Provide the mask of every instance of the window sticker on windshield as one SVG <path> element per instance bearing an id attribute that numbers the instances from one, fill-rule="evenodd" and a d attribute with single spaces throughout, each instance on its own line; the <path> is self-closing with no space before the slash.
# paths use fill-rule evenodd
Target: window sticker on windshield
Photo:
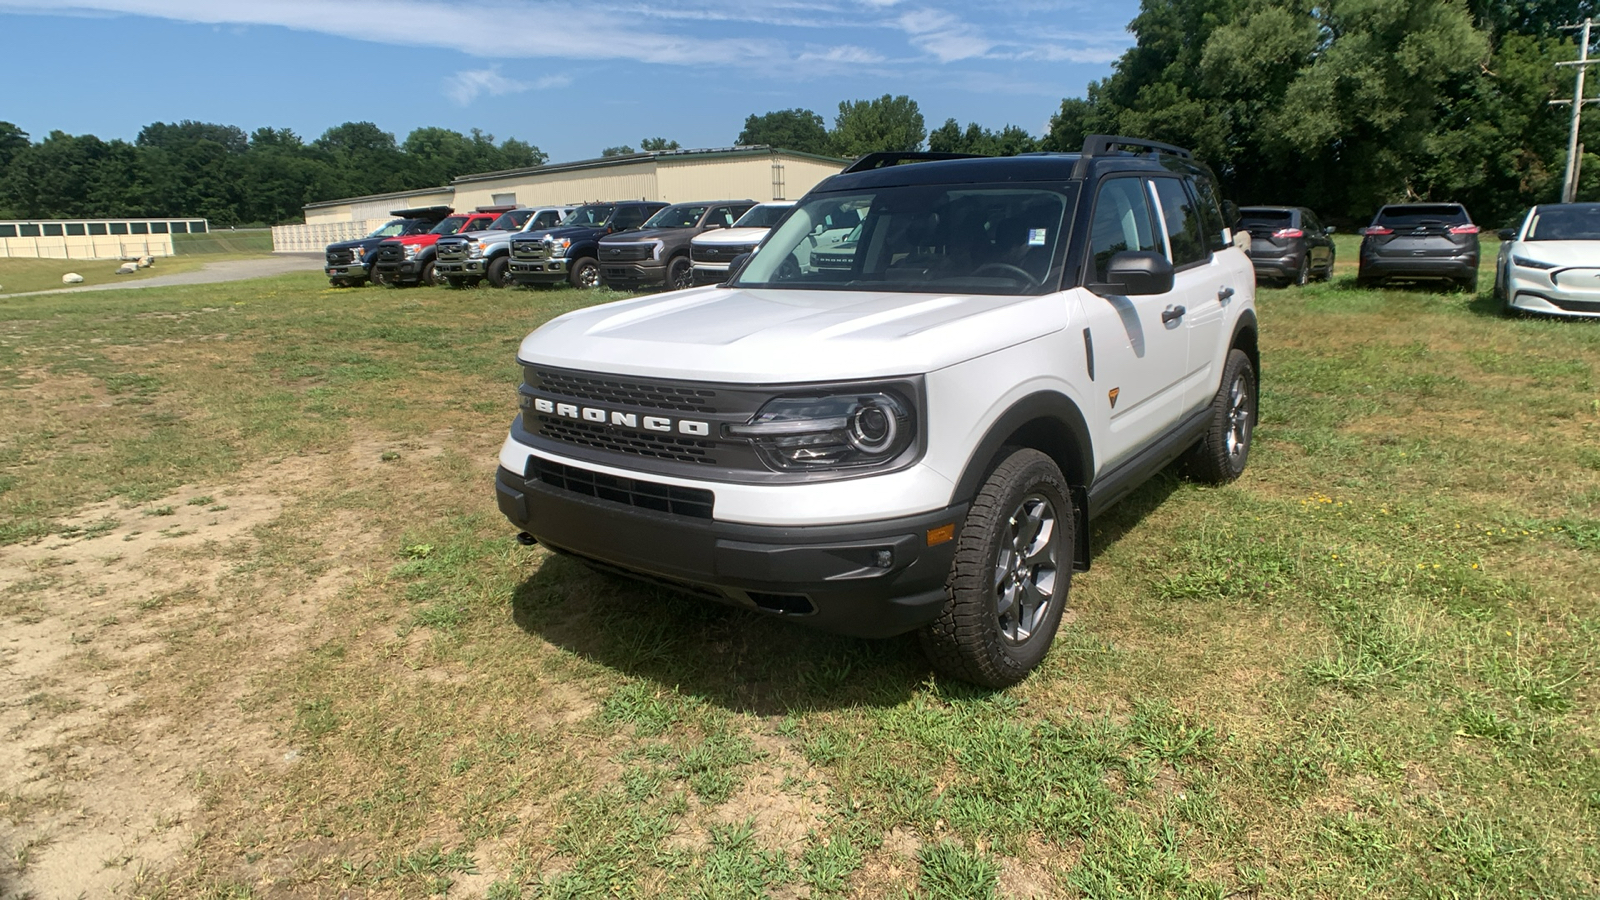
<path id="1" fill-rule="evenodd" d="M 1044 246 L 1046 242 L 1046 234 L 1047 230 L 1043 228 L 1029 229 L 1028 240 L 1028 246 Z"/>

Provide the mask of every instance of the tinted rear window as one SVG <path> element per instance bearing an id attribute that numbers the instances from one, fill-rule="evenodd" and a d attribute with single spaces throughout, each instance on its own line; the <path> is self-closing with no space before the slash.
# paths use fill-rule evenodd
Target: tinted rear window
<path id="1" fill-rule="evenodd" d="M 1259 228 L 1267 228 L 1274 229 L 1288 227 L 1292 222 L 1292 212 L 1288 210 L 1277 210 L 1242 208 L 1239 215 L 1239 222 L 1242 229 L 1253 232 Z"/>
<path id="2" fill-rule="evenodd" d="M 1419 205 L 1392 206 L 1383 208 L 1374 219 L 1374 224 L 1402 227 L 1435 224 L 1470 224 L 1470 219 L 1464 208 L 1458 204 Z"/>

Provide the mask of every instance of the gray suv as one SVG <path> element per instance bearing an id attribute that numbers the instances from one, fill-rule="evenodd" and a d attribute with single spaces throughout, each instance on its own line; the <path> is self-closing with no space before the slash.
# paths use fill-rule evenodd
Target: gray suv
<path id="1" fill-rule="evenodd" d="M 1369 226 L 1362 230 L 1358 276 L 1358 287 L 1371 287 L 1391 278 L 1445 280 L 1467 291 L 1476 291 L 1480 255 L 1479 230 L 1461 204 L 1456 203 L 1389 204 L 1380 209 Z"/>

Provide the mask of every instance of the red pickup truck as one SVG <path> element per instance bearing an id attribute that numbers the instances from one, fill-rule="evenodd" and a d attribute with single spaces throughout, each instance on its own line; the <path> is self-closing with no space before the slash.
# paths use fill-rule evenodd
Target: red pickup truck
<path id="1" fill-rule="evenodd" d="M 388 285 L 434 285 L 442 283 L 442 278 L 435 276 L 435 245 L 441 236 L 486 230 L 500 213 L 512 207 L 485 208 L 469 213 L 450 214 L 428 233 L 385 239 L 373 252 L 371 270 L 374 283 Z"/>

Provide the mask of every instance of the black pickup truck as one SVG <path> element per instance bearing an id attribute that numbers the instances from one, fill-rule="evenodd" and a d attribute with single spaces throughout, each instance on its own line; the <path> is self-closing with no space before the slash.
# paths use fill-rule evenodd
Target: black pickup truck
<path id="1" fill-rule="evenodd" d="M 371 277 L 369 255 L 384 239 L 427 233 L 452 212 L 452 208 L 445 206 L 394 210 L 389 213 L 394 219 L 360 239 L 331 243 L 325 249 L 325 273 L 334 287 L 360 286 Z"/>
<path id="2" fill-rule="evenodd" d="M 636 232 L 602 239 L 599 246 L 602 284 L 612 288 L 629 289 L 663 286 L 669 291 L 693 286 L 693 267 L 690 254 L 692 238 L 710 229 L 729 228 L 756 203 L 747 199 L 673 204 L 657 213 Z"/>
<path id="3" fill-rule="evenodd" d="M 598 241 L 603 236 L 639 228 L 650 217 L 668 205 L 664 202 L 642 201 L 626 201 L 614 203 L 590 203 L 578 207 L 556 228 L 538 234 L 515 238 L 511 242 L 509 277 L 517 285 L 548 285 L 566 281 L 576 287 L 593 288 L 600 284 L 600 269 L 597 261 Z"/>

